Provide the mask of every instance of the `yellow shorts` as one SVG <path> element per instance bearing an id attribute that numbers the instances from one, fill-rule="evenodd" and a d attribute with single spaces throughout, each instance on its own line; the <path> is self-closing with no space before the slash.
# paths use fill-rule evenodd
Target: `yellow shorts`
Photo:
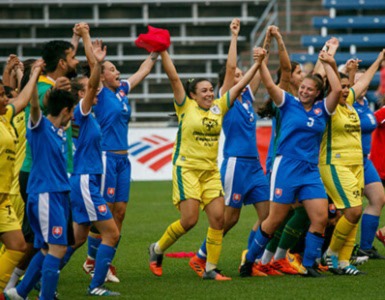
<path id="1" fill-rule="evenodd" d="M 364 172 L 362 165 L 353 165 L 349 166 L 335 165 L 319 165 L 322 180 L 325 186 L 327 193 L 332 199 L 338 210 L 341 209 L 360 206 L 362 205 L 362 201 L 364 185 Z"/>
<path id="2" fill-rule="evenodd" d="M 25 205 L 20 193 L 18 194 L 11 194 L 9 195 L 9 199 L 12 204 L 12 206 L 18 218 L 20 225 L 22 226 L 24 214 L 24 207 Z"/>
<path id="3" fill-rule="evenodd" d="M 21 230 L 21 227 L 18 219 L 15 212 L 9 199 L 9 196 L 5 194 L 0 194 L 0 233 L 2 233 L 17 230 Z"/>
<path id="4" fill-rule="evenodd" d="M 173 166 L 173 203 L 178 209 L 181 201 L 188 199 L 197 199 L 200 203 L 202 210 L 213 200 L 224 195 L 220 175 L 219 170 L 198 170 L 177 166 Z"/>

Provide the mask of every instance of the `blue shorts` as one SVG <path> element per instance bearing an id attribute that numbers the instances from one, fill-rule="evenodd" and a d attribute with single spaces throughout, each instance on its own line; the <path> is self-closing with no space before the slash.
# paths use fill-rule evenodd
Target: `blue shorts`
<path id="1" fill-rule="evenodd" d="M 381 180 L 378 173 L 373 164 L 371 160 L 370 160 L 366 157 L 364 157 L 364 180 L 365 186 L 372 183 L 376 182 L 380 182 L 381 184 Z"/>
<path id="2" fill-rule="evenodd" d="M 103 151 L 103 172 L 101 186 L 101 191 L 103 191 L 103 196 L 105 200 L 109 203 L 122 202 L 128 202 L 129 198 L 130 185 L 131 173 L 131 165 L 127 154 L 118 154 L 107 151 Z"/>
<path id="3" fill-rule="evenodd" d="M 70 217 L 70 207 L 69 192 L 51 192 L 49 193 L 44 193 L 36 194 L 32 193 L 28 194 L 27 209 L 28 218 L 32 229 L 34 233 L 34 247 L 38 249 L 47 247 L 46 244 L 63 245 L 68 245 L 68 228 Z"/>
<path id="4" fill-rule="evenodd" d="M 254 158 L 244 158 L 231 157 L 224 159 L 221 168 L 221 179 L 225 194 L 225 205 L 235 208 L 240 208 L 244 205 L 253 204 L 263 201 L 268 201 L 269 197 L 269 185 L 260 163 L 258 159 Z"/>
<path id="5" fill-rule="evenodd" d="M 108 220 L 112 218 L 112 215 L 105 200 L 102 196 L 100 191 L 101 175 L 89 174 L 73 174 L 70 179 L 71 189 L 70 197 L 73 220 L 79 224 L 85 224 L 89 225 L 91 222 L 98 221 Z"/>
<path id="6" fill-rule="evenodd" d="M 287 204 L 294 204 L 297 198 L 300 202 L 304 200 L 319 198 L 327 199 L 326 193 L 317 164 L 313 164 L 308 162 L 281 156 L 277 156 L 274 162 L 271 177 L 270 200 L 278 203 Z"/>

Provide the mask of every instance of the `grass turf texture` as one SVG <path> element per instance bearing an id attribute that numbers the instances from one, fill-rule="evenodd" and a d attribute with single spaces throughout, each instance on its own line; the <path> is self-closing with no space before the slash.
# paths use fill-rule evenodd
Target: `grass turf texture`
<path id="1" fill-rule="evenodd" d="M 224 274 L 234 279 L 226 282 L 203 281 L 188 267 L 188 259 L 178 259 L 165 257 L 163 263 L 163 277 L 156 277 L 150 271 L 148 265 L 148 248 L 149 244 L 158 240 L 168 225 L 179 218 L 179 213 L 172 204 L 171 197 L 172 186 L 171 182 L 133 182 L 131 188 L 131 195 L 127 210 L 121 241 L 114 262 L 121 283 L 107 283 L 107 287 L 122 294 L 119 299 L 258 299 L 385 299 L 381 287 L 385 278 L 385 260 L 372 260 L 358 268 L 368 274 L 354 277 L 332 275 L 328 272 L 326 277 L 317 279 L 309 278 L 303 278 L 298 275 L 292 276 L 240 278 L 238 271 L 241 253 L 246 246 L 249 232 L 256 219 L 256 213 L 252 207 L 248 206 L 243 209 L 239 223 L 234 227 L 224 239 L 222 254 L 218 265 Z M 86 294 L 86 289 L 90 281 L 89 276 L 82 271 L 82 265 L 86 257 L 86 250 L 86 244 L 76 252 L 67 266 L 61 272 L 58 289 L 61 299 L 90 299 Z M 170 248 L 168 252 L 191 251 L 196 251 L 206 235 L 208 225 L 205 213 L 202 213 L 197 226 Z M 377 241 L 373 243 L 384 256 L 385 247 Z M 381 226 L 384 226 L 384 217 L 381 217 Z"/>

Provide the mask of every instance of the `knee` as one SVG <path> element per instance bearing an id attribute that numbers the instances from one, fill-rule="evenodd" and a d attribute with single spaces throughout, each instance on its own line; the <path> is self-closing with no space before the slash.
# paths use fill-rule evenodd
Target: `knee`
<path id="1" fill-rule="evenodd" d="M 281 220 L 278 220 L 273 218 L 267 217 L 265 221 L 262 222 L 261 226 L 262 230 L 268 234 L 272 234 L 278 229 L 281 224 Z"/>
<path id="2" fill-rule="evenodd" d="M 186 232 L 193 228 L 197 223 L 198 221 L 198 216 L 192 216 L 185 218 L 181 219 L 181 224 L 184 229 Z"/>
<path id="3" fill-rule="evenodd" d="M 356 207 L 347 209 L 346 208 L 344 214 L 346 219 L 350 222 L 354 224 L 358 223 L 360 218 L 362 214 L 362 206 L 358 206 L 360 207 Z"/>
<path id="4" fill-rule="evenodd" d="M 120 223 L 122 223 L 124 221 L 125 215 L 125 209 L 115 209 L 113 215 L 114 215 L 114 219 Z"/>

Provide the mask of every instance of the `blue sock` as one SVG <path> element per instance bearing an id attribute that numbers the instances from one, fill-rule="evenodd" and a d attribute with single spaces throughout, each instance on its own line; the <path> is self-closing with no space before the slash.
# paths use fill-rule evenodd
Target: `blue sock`
<path id="1" fill-rule="evenodd" d="M 62 270 L 66 265 L 75 251 L 77 249 L 75 249 L 70 246 L 68 246 L 67 249 L 66 253 L 61 262 L 60 270 Z"/>
<path id="2" fill-rule="evenodd" d="M 304 267 L 313 267 L 314 263 L 315 263 L 316 259 L 321 258 L 321 250 L 324 242 L 324 238 L 319 234 L 315 233 L 307 232 L 305 243 L 305 249 L 302 263 Z"/>
<path id="3" fill-rule="evenodd" d="M 42 271 L 42 281 L 41 279 L 42 285 L 40 295 L 40 300 L 50 300 L 54 299 L 55 292 L 57 288 L 59 277 L 60 272 L 59 268 L 61 263 L 61 259 L 54 256 L 50 254 L 47 254 L 44 261 Z"/>
<path id="4" fill-rule="evenodd" d="M 97 254 L 98 248 L 102 240 L 101 238 L 95 238 L 89 235 L 88 238 L 88 256 L 94 259 L 95 259 Z"/>
<path id="5" fill-rule="evenodd" d="M 99 247 L 96 258 L 95 263 L 95 269 L 94 276 L 92 279 L 90 286 L 90 290 L 91 290 L 104 284 L 105 278 L 107 274 L 108 270 L 109 267 L 114 256 L 116 251 L 115 248 L 107 245 L 101 244 Z"/>
<path id="6" fill-rule="evenodd" d="M 207 256 L 206 239 L 207 238 L 205 238 L 200 248 L 197 253 L 197 256 L 202 259 L 206 260 Z"/>
<path id="7" fill-rule="evenodd" d="M 261 257 L 265 248 L 271 237 L 269 237 L 264 233 L 262 231 L 260 226 L 259 226 L 255 234 L 252 242 L 249 248 L 248 247 L 248 252 L 246 256 L 246 260 L 250 262 L 254 262 L 255 260 L 256 259 Z"/>
<path id="8" fill-rule="evenodd" d="M 379 225 L 379 221 L 380 217 L 368 214 L 363 214 L 361 224 L 361 237 L 360 248 L 364 250 L 368 250 L 372 248 L 372 246 L 375 236 L 376 231 Z"/>
<path id="9" fill-rule="evenodd" d="M 17 292 L 23 299 L 26 298 L 29 293 L 40 279 L 41 277 L 41 272 L 44 260 L 45 260 L 45 255 L 40 251 L 38 251 L 34 256 L 31 261 L 21 282 L 18 284 L 16 288 Z"/>
<path id="10" fill-rule="evenodd" d="M 252 229 L 249 234 L 248 241 L 248 248 L 250 248 L 253 241 L 254 237 L 256 233 L 257 232 Z"/>

